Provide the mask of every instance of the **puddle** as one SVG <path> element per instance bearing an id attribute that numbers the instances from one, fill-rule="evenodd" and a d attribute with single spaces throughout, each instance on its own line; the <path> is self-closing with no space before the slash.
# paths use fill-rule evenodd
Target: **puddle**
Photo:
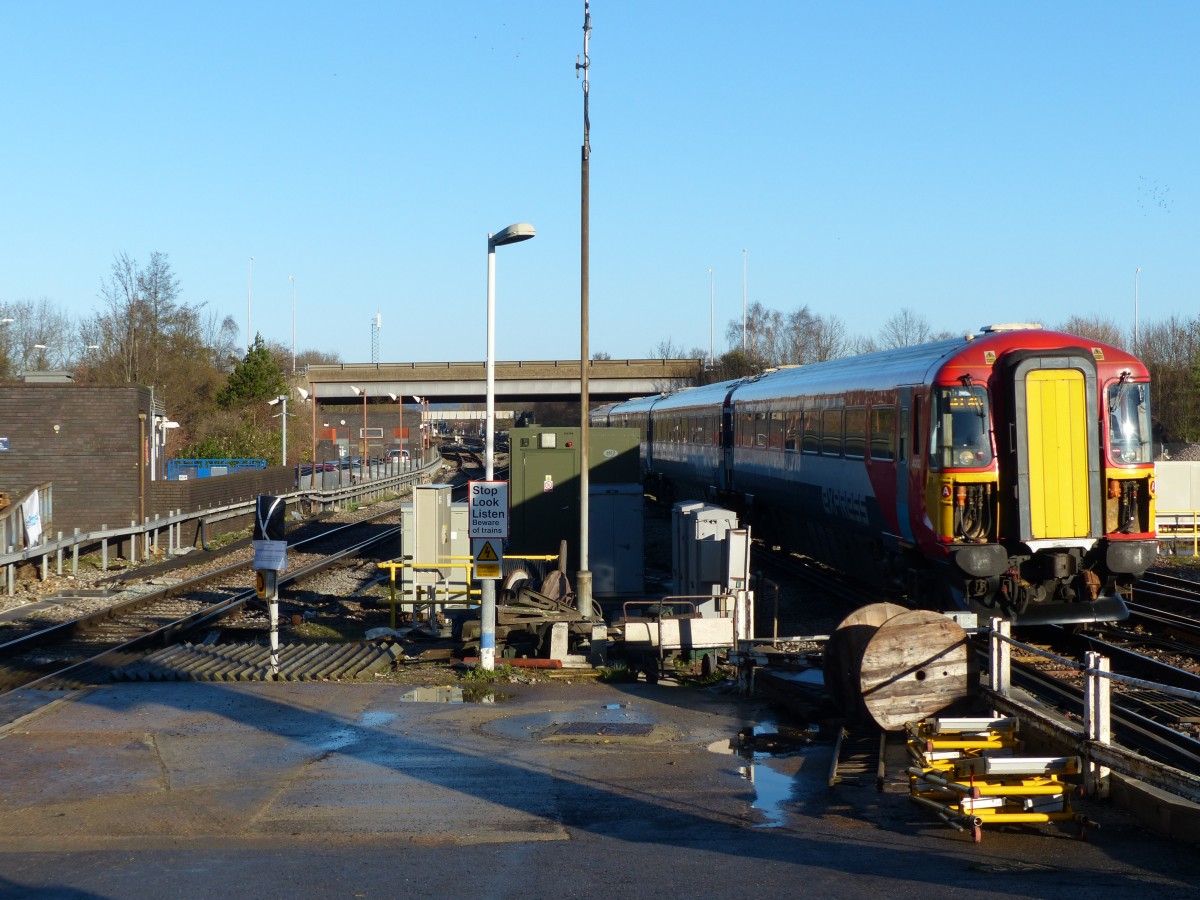
<path id="1" fill-rule="evenodd" d="M 745 763 L 736 769 L 737 774 L 754 785 L 755 797 L 751 806 L 762 813 L 766 820 L 755 827 L 774 828 L 785 826 L 787 817 L 785 806 L 792 800 L 797 784 L 796 774 L 797 766 L 786 762 L 787 758 L 799 756 L 821 736 L 819 726 L 803 728 L 780 727 L 768 721 L 743 730 L 734 738 L 714 742 L 706 748 L 711 752 L 740 757 Z"/>
<path id="2" fill-rule="evenodd" d="M 315 749 L 326 753 L 342 749 L 357 742 L 361 739 L 361 734 L 353 728 L 341 728 L 330 732 L 313 744 Z"/>
<path id="3" fill-rule="evenodd" d="M 456 685 L 452 686 L 425 686 L 410 688 L 397 698 L 402 702 L 429 703 L 448 703 L 452 704 L 471 703 L 492 704 L 509 700 L 513 696 L 509 693 L 499 691 L 488 685 L 469 685 L 465 687 Z"/>
<path id="4" fill-rule="evenodd" d="M 395 713 L 380 711 L 374 712 L 366 712 L 360 715 L 357 724 L 360 727 L 371 727 L 384 726 L 389 724 L 397 718 Z"/>
<path id="5" fill-rule="evenodd" d="M 786 824 L 786 812 L 783 806 L 791 799 L 794 780 L 793 775 L 777 772 L 764 762 L 758 762 L 760 756 L 765 759 L 770 757 L 755 754 L 756 763 L 738 768 L 738 773 L 754 785 L 756 797 L 751 806 L 762 812 L 767 820 L 755 827 L 767 828 L 780 827 Z"/>

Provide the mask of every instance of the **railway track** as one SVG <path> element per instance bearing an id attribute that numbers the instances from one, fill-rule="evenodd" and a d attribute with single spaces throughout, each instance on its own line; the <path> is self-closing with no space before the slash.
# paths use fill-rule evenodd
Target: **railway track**
<path id="1" fill-rule="evenodd" d="M 254 612 L 259 603 L 255 590 L 247 586 L 252 559 L 247 551 L 241 559 L 168 584 L 140 584 L 108 598 L 95 598 L 92 610 L 47 627 L 30 627 L 15 636 L 10 632 L 0 647 L 0 694 L 21 687 L 71 687 L 108 680 L 110 673 L 148 652 L 219 626 L 226 631 L 246 630 L 258 638 L 266 630 Z M 310 522 L 293 534 L 298 539 L 289 541 L 289 570 L 278 579 L 282 600 L 299 591 L 302 584 L 357 557 L 377 553 L 382 560 L 399 556 L 401 503 L 392 503 L 383 509 L 349 523 L 338 523 L 332 527 Z M 476 474 L 477 460 L 460 460 L 453 480 L 455 501 L 465 498 L 467 480 Z M 160 565 L 134 571 L 161 576 L 164 567 Z"/>
<path id="2" fill-rule="evenodd" d="M 1049 645 L 1066 658 L 1081 662 L 1086 651 L 1095 649 L 1111 659 L 1115 672 L 1187 690 L 1200 691 L 1200 680 L 1195 653 L 1200 649 L 1200 624 L 1191 612 L 1200 609 L 1200 584 L 1156 573 L 1137 589 L 1138 602 L 1129 604 L 1134 614 L 1128 624 L 1097 626 L 1075 631 L 1065 627 L 1042 626 L 1023 639 Z M 1112 697 L 1117 737 L 1122 743 L 1154 759 L 1192 771 L 1200 770 L 1200 706 L 1161 692 L 1115 684 Z M 881 598 L 845 576 L 791 553 L 760 553 L 773 568 L 835 598 L 847 612 Z M 1048 705 L 1077 717 L 1082 711 L 1081 679 L 1074 671 L 1050 664 L 1028 665 L 1014 663 L 1014 680 Z M 980 641 L 979 652 L 986 661 L 987 643 Z M 1147 642 L 1157 645 L 1158 653 L 1145 652 Z"/>
<path id="3" fill-rule="evenodd" d="M 244 614 L 248 604 L 258 601 L 254 589 L 245 587 L 252 560 L 245 559 L 170 585 L 154 587 L 70 620 L 25 634 L 0 645 L 0 691 L 23 687 L 54 687 L 90 683 L 149 648 L 158 648 Z M 398 515 L 399 507 L 394 507 L 289 544 L 290 571 L 280 576 L 280 587 L 294 586 L 346 560 L 384 545 L 389 551 L 382 555 L 393 556 L 398 552 L 399 525 L 383 522 Z"/>

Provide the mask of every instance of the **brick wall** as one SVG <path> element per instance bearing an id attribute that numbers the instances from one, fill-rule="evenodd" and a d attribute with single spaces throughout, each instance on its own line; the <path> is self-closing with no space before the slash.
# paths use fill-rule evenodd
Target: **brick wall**
<path id="1" fill-rule="evenodd" d="M 15 504 L 41 483 L 52 483 L 53 519 L 49 524 L 50 533 L 99 530 L 103 525 L 118 529 L 144 516 L 164 515 L 173 510 L 194 511 L 252 498 L 260 494 L 281 494 L 292 490 L 294 470 L 278 466 L 256 471 L 184 482 L 150 481 L 148 448 L 152 427 L 150 388 L 49 383 L 45 384 L 0 383 L 0 438 L 8 438 L 8 451 L 0 450 L 0 491 L 7 491 Z M 137 415 L 146 414 L 145 433 Z M 160 479 L 166 463 L 159 459 Z M 144 478 L 144 493 L 138 488 Z"/>

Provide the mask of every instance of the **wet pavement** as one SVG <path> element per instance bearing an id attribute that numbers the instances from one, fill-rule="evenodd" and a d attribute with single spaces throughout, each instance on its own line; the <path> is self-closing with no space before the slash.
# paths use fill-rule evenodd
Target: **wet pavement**
<path id="1" fill-rule="evenodd" d="M 781 896 L 906 896 L 1021 897 L 1194 896 L 1200 861 L 1194 848 L 1163 841 L 1112 808 L 1085 803 L 1079 808 L 1104 826 L 1084 843 L 1060 826 L 987 831 L 979 846 L 912 806 L 899 773 L 882 794 L 869 787 L 826 787 L 832 749 L 819 732 L 767 751 L 743 749 L 736 735 L 767 729 L 776 712 L 721 688 L 565 683 L 510 685 L 482 697 L 451 688 L 348 684 L 183 684 L 116 685 L 61 697 L 12 698 L 16 721 L 0 730 L 0 897 L 436 897 Z"/>

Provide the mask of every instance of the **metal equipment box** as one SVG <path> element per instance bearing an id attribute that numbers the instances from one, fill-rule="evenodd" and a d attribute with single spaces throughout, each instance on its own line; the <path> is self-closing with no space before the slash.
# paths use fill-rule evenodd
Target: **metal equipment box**
<path id="1" fill-rule="evenodd" d="M 560 540 L 567 539 L 570 550 L 568 572 L 578 569 L 581 453 L 579 427 L 534 426 L 510 429 L 510 532 L 507 551 L 513 554 L 557 554 Z M 612 535 L 617 527 L 633 530 L 634 501 L 614 499 L 633 495 L 630 485 L 640 485 L 640 435 L 636 429 L 616 428 L 589 428 L 589 569 L 614 574 L 613 591 L 625 590 L 616 586 L 616 570 L 622 568 L 621 585 L 638 581 L 632 592 L 641 591 L 642 551 L 640 536 L 630 556 L 621 555 L 619 564 L 613 554 L 626 550 L 602 536 L 598 541 L 594 535 Z M 617 517 L 613 523 L 599 521 L 592 504 L 599 493 L 609 498 L 607 489 L 624 485 L 607 500 L 600 500 L 600 507 Z M 640 486 L 636 504 L 637 534 L 641 534 Z M 602 593 L 594 573 L 592 593 Z"/>
<path id="2" fill-rule="evenodd" d="M 448 563 L 452 552 L 450 534 L 452 526 L 451 501 L 452 486 L 447 484 L 416 485 L 413 491 L 414 515 L 414 530 L 413 557 L 415 581 L 418 585 L 431 585 L 442 581 L 450 572 L 438 563 Z"/>
<path id="3" fill-rule="evenodd" d="M 714 589 L 720 592 L 736 585 L 726 585 L 730 545 L 726 542 L 729 533 L 738 529 L 737 515 L 732 511 L 698 501 L 683 501 L 675 504 L 672 510 L 672 556 L 675 590 L 678 595 L 701 598 L 712 595 Z M 707 615 L 716 613 L 716 601 L 698 601 L 698 605 L 702 613 Z M 743 583 L 735 587 L 747 587 Z"/>
<path id="4" fill-rule="evenodd" d="M 644 550 L 643 491 L 639 483 L 627 484 L 589 484 L 589 566 L 593 576 L 593 595 L 598 597 L 639 596 L 644 592 Z"/>
<path id="5" fill-rule="evenodd" d="M 447 592 L 452 601 L 467 601 L 470 584 L 468 567 L 471 554 L 469 534 L 469 511 L 467 502 L 451 503 L 450 513 L 449 552 L 449 565 L 443 568 L 446 580 L 437 586 L 440 596 Z M 414 502 L 401 504 L 401 556 L 419 562 L 425 559 L 417 554 L 417 530 L 415 522 Z M 397 575 L 400 596 L 408 600 L 414 598 L 414 569 L 405 566 Z M 419 583 L 424 586 L 429 581 L 425 579 Z"/>

